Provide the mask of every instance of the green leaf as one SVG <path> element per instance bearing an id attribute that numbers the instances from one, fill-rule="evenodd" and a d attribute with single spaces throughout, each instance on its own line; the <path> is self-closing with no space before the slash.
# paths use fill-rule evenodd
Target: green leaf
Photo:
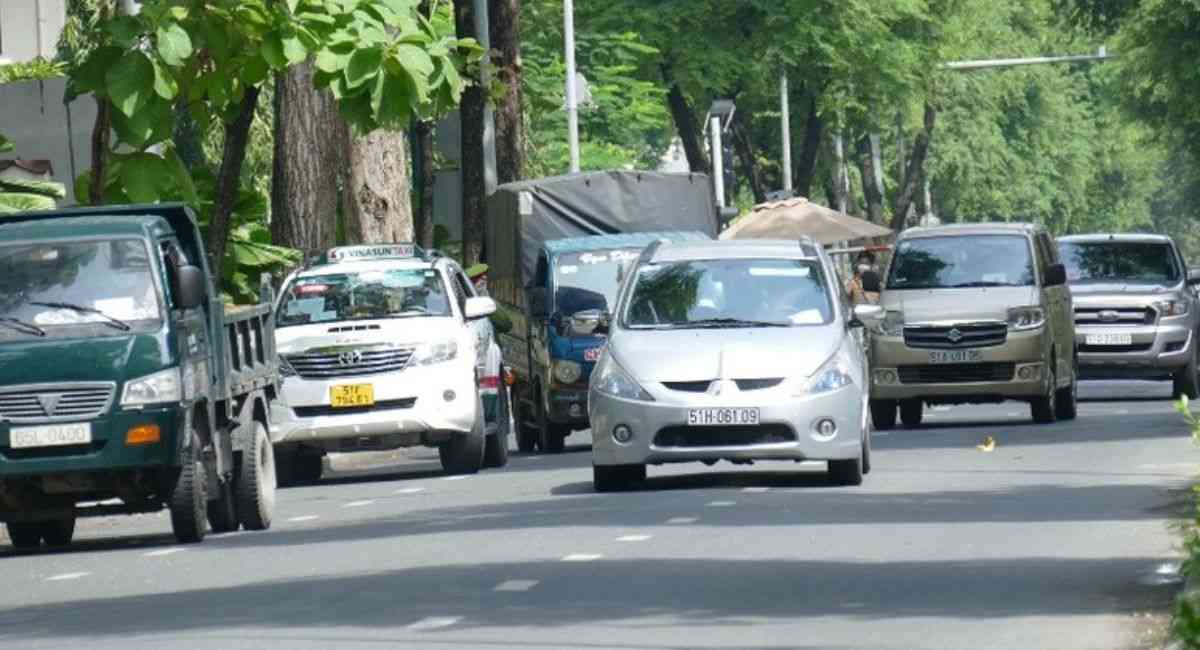
<path id="1" fill-rule="evenodd" d="M 175 99 L 178 95 L 178 85 L 174 77 L 168 69 L 156 61 L 152 61 L 154 68 L 155 77 L 154 82 L 154 89 L 158 96 L 165 100 L 169 101 Z"/>
<path id="2" fill-rule="evenodd" d="M 289 64 L 297 64 L 306 60 L 308 56 L 308 51 L 298 37 L 293 36 L 282 39 L 282 49 L 284 56 Z"/>
<path id="3" fill-rule="evenodd" d="M 0 153 L 10 152 L 14 150 L 15 146 L 13 142 L 6 137 L 0 134 Z"/>
<path id="4" fill-rule="evenodd" d="M 345 68 L 350 58 L 349 55 L 339 54 L 327 49 L 323 49 L 317 52 L 315 59 L 315 64 L 317 69 L 323 72 L 330 73 L 339 73 Z"/>
<path id="5" fill-rule="evenodd" d="M 380 72 L 383 54 L 382 48 L 371 47 L 357 50 L 351 55 L 346 68 L 345 77 L 348 88 L 360 87 Z"/>
<path id="6" fill-rule="evenodd" d="M 192 41 L 188 33 L 176 22 L 158 29 L 156 34 L 158 51 L 160 55 L 167 64 L 173 67 L 181 66 L 193 53 Z"/>
<path id="7" fill-rule="evenodd" d="M 155 71 L 149 59 L 141 51 L 126 52 L 106 74 L 107 92 L 117 109 L 127 116 L 132 116 L 146 101 L 153 92 Z"/>
<path id="8" fill-rule="evenodd" d="M 51 181 L 33 180 L 17 178 L 0 179 L 0 192 L 10 192 L 35 194 L 54 199 L 64 199 L 66 195 L 65 185 Z"/>
<path id="9" fill-rule="evenodd" d="M 273 32 L 266 35 L 261 46 L 261 52 L 265 61 L 275 70 L 281 70 L 287 67 L 288 60 L 284 52 L 283 40 L 278 33 Z"/>
<path id="10" fill-rule="evenodd" d="M 295 14 L 296 11 L 299 4 L 299 0 L 286 0 L 286 3 L 289 13 Z"/>
<path id="11" fill-rule="evenodd" d="M 324 14 L 307 12 L 305 13 L 300 13 L 297 17 L 301 22 L 315 24 L 332 27 L 336 25 L 337 21 L 331 16 Z"/>
<path id="12" fill-rule="evenodd" d="M 407 69 L 415 77 L 420 77 L 427 80 L 434 70 L 434 64 L 428 53 L 422 48 L 409 44 L 401 44 L 396 49 L 393 57 Z"/>
<path id="13" fill-rule="evenodd" d="M 101 96 L 107 96 L 105 90 L 107 74 L 122 56 L 123 49 L 115 47 L 102 47 L 91 54 L 87 59 L 70 77 L 68 94 L 74 97 L 89 93 L 96 93 Z"/>
<path id="14" fill-rule="evenodd" d="M 54 199 L 37 194 L 15 193 L 0 192 L 0 215 L 29 211 L 52 210 L 58 206 Z"/>
<path id="15" fill-rule="evenodd" d="M 142 26 L 137 17 L 121 15 L 108 20 L 104 25 L 104 31 L 112 38 L 112 42 L 121 48 L 126 49 L 135 45 L 142 35 Z"/>
<path id="16" fill-rule="evenodd" d="M 266 79 L 270 71 L 266 63 L 262 57 L 258 56 L 249 56 L 240 67 L 240 80 L 247 86 L 253 86 L 257 85 Z"/>
<path id="17" fill-rule="evenodd" d="M 147 153 L 138 153 L 124 157 L 120 169 L 120 180 L 126 192 L 131 200 L 138 203 L 156 202 L 164 198 L 163 190 L 169 187 L 172 173 L 168 164 L 164 159 L 156 155 Z"/>
<path id="18" fill-rule="evenodd" d="M 412 93 L 405 79 L 392 75 L 384 75 L 380 99 L 378 106 L 373 106 L 380 124 L 389 129 L 403 128 L 410 120 L 413 101 Z"/>

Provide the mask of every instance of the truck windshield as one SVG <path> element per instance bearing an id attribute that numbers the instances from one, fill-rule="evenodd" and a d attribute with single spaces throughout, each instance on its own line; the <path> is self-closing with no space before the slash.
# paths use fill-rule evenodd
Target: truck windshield
<path id="1" fill-rule="evenodd" d="M 611 249 L 574 253 L 567 253 L 559 255 L 555 268 L 555 310 L 568 315 L 591 309 L 607 310 L 614 301 L 618 287 L 621 265 L 637 259 L 641 249 Z"/>
<path id="2" fill-rule="evenodd" d="M 1113 242 L 1064 242 L 1060 244 L 1061 257 L 1067 269 L 1069 281 L 1073 284 L 1115 282 L 1125 282 L 1169 285 L 1177 283 L 1182 275 L 1170 244 L 1153 242 Z"/>
<path id="3" fill-rule="evenodd" d="M 633 329 L 674 329 L 740 327 L 782 327 L 829 324 L 834 310 L 820 264 L 812 260 L 774 259 L 732 259 L 727 260 L 693 261 L 647 265 L 640 268 L 626 311 L 626 325 Z"/>
<path id="4" fill-rule="evenodd" d="M 1021 287 L 1034 285 L 1034 269 L 1029 240 L 1023 236 L 1007 235 L 986 235 L 964 236 L 954 236 L 913 238 L 898 244 L 885 289 L 931 289 L 985 287 Z"/>
<path id="5" fill-rule="evenodd" d="M 47 336 L 96 336 L 109 333 L 153 330 L 162 323 L 162 307 L 146 242 L 138 238 L 123 239 L 44 242 L 0 245 L 0 314 L 7 326 L 0 330 L 0 337 Z"/>
<path id="6" fill-rule="evenodd" d="M 300 277 L 295 280 L 285 289 L 276 318 L 277 328 L 337 321 L 436 316 L 451 316 L 450 303 L 442 280 L 436 270 L 416 268 L 333 273 Z"/>

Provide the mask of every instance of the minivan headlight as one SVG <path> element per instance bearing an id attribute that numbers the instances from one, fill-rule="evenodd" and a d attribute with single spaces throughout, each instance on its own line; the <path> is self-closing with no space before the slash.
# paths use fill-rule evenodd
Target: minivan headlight
<path id="1" fill-rule="evenodd" d="M 1165 300 L 1154 303 L 1156 308 L 1162 317 L 1169 317 L 1186 315 L 1188 311 L 1188 305 L 1186 301 L 1180 300 Z"/>
<path id="2" fill-rule="evenodd" d="M 853 376 L 850 364 L 846 353 L 843 348 L 836 353 L 806 382 L 801 385 L 801 390 L 797 391 L 797 396 L 816 395 L 836 391 L 853 384 Z"/>
<path id="3" fill-rule="evenodd" d="M 141 406 L 151 404 L 177 402 L 181 401 L 182 395 L 180 373 L 178 367 L 165 370 L 131 380 L 125 383 L 121 401 L 121 406 Z"/>
<path id="4" fill-rule="evenodd" d="M 1035 329 L 1040 327 L 1045 324 L 1046 316 L 1043 308 L 1035 306 L 1025 306 L 1008 309 L 1007 323 L 1010 329 L 1017 331 Z"/>
<path id="5" fill-rule="evenodd" d="M 644 389 L 623 369 L 616 363 L 611 354 L 606 354 L 593 372 L 592 387 L 598 391 L 619 398 L 643 401 L 654 401 L 653 397 Z"/>
<path id="6" fill-rule="evenodd" d="M 879 327 L 881 333 L 886 336 L 902 336 L 905 319 L 902 311 L 889 310 L 886 313 Z"/>

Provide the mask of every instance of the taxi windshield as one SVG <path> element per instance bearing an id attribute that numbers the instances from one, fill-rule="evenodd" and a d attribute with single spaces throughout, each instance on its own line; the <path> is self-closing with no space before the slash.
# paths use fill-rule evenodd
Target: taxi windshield
<path id="1" fill-rule="evenodd" d="M 297 278 L 285 289 L 276 318 L 277 327 L 283 327 L 340 321 L 414 317 L 443 317 L 451 315 L 450 304 L 445 287 L 439 274 L 432 268 L 413 268 L 409 269 L 368 270 L 309 275 Z"/>

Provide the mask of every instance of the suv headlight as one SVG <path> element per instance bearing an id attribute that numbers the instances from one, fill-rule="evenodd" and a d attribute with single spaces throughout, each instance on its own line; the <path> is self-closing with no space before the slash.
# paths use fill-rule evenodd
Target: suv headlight
<path id="1" fill-rule="evenodd" d="M 646 391 L 625 371 L 618 365 L 611 354 L 606 354 L 593 373 L 592 385 L 597 391 L 619 398 L 643 401 L 654 401 L 653 397 Z"/>
<path id="2" fill-rule="evenodd" d="M 172 368 L 131 380 L 125 383 L 121 401 L 121 406 L 137 406 L 160 403 L 179 402 L 182 396 L 180 373 L 178 368 Z"/>
<path id="3" fill-rule="evenodd" d="M 848 357 L 844 349 L 839 349 L 811 378 L 800 386 L 797 396 L 816 395 L 836 391 L 852 384 L 853 376 Z"/>
<path id="4" fill-rule="evenodd" d="M 1007 323 L 1010 329 L 1019 331 L 1024 330 L 1029 330 L 1038 328 L 1045 324 L 1046 317 L 1044 308 L 1033 306 L 1026 306 L 1008 309 Z"/>
<path id="5" fill-rule="evenodd" d="M 902 336 L 904 327 L 904 312 L 888 310 L 879 326 L 881 334 L 888 336 Z"/>
<path id="6" fill-rule="evenodd" d="M 454 339 L 444 341 L 424 343 L 418 346 L 410 360 L 410 364 L 417 365 L 431 365 L 449 361 L 458 357 L 458 344 Z"/>
<path id="7" fill-rule="evenodd" d="M 554 377 L 560 384 L 574 384 L 579 380 L 582 374 L 582 369 L 580 364 L 574 361 L 566 360 L 559 360 L 554 363 Z"/>
<path id="8" fill-rule="evenodd" d="M 1188 305 L 1185 300 L 1168 300 L 1156 302 L 1155 306 L 1159 313 L 1163 317 L 1169 317 L 1186 315 L 1188 311 Z"/>

